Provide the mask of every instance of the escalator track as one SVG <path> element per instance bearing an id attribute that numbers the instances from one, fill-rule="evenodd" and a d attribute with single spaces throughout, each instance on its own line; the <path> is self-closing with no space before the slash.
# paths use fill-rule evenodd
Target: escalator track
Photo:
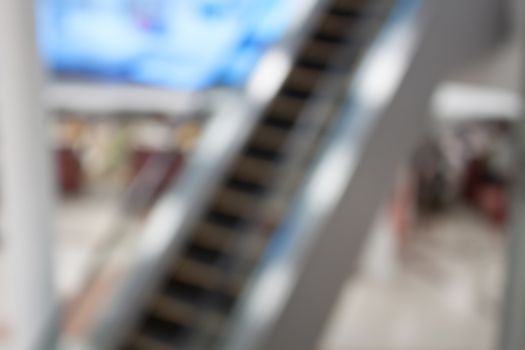
<path id="1" fill-rule="evenodd" d="M 341 86 L 348 78 L 360 55 L 367 47 L 374 32 L 371 28 L 377 28 L 388 13 L 392 1 L 382 1 L 379 6 L 371 6 L 371 0 L 337 0 L 331 2 L 324 10 L 311 34 L 302 45 L 291 69 L 279 92 L 269 105 L 225 178 L 218 187 L 202 216 L 196 222 L 182 251 L 172 259 L 170 269 L 158 291 L 153 297 L 142 317 L 121 348 L 140 350 L 195 349 L 210 349 L 219 344 L 240 296 L 270 237 L 272 231 L 280 222 L 279 217 L 269 224 L 261 221 L 264 216 L 266 199 L 271 196 L 279 180 L 280 171 L 289 159 L 287 152 L 292 138 L 300 134 L 296 129 L 304 127 L 303 116 L 313 103 L 325 96 L 337 101 L 333 91 L 323 90 L 327 80 L 336 79 Z M 315 115 L 315 122 L 322 125 L 317 140 L 323 136 L 322 131 L 329 127 L 332 113 Z M 253 228 L 264 226 L 262 230 Z"/>

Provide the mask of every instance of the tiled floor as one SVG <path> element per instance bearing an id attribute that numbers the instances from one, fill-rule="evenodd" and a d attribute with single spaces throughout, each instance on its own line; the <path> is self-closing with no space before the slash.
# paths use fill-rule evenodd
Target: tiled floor
<path id="1" fill-rule="evenodd" d="M 400 260 L 399 267 L 392 272 L 390 278 L 380 280 L 362 272 L 348 283 L 340 299 L 337 310 L 321 344 L 320 349 L 329 350 L 487 350 L 496 348 L 499 312 L 504 272 L 505 239 L 501 229 L 496 228 L 468 209 L 456 208 L 450 212 L 429 219 L 419 225 L 413 234 Z"/>

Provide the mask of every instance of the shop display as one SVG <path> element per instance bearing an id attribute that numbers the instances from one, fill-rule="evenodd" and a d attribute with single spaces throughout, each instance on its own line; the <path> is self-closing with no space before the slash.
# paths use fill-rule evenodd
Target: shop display
<path id="1" fill-rule="evenodd" d="M 417 150 L 412 166 L 412 170 L 416 178 L 417 200 L 419 209 L 426 212 L 446 209 L 458 203 L 466 203 L 480 211 L 492 222 L 499 225 L 504 224 L 508 219 L 510 187 L 512 183 L 513 163 L 512 146 L 510 140 L 510 124 L 503 122 L 479 122 L 448 126 L 426 140 Z"/>
<path id="2" fill-rule="evenodd" d="M 199 135 L 200 123 L 191 121 L 173 126 L 166 120 L 149 116 L 132 120 L 105 118 L 87 120 L 71 116 L 62 119 L 57 125 L 55 134 L 57 169 L 61 192 L 66 195 L 82 196 L 83 190 L 99 189 L 123 194 L 124 206 L 132 212 L 142 212 L 150 208 L 155 201 L 174 179 L 180 171 L 186 157 L 192 150 Z"/>

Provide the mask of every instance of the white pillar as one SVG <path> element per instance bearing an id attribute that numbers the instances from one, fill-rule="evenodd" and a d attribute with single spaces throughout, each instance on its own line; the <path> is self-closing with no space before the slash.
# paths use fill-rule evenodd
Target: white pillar
<path id="1" fill-rule="evenodd" d="M 515 175 L 515 182 L 513 187 L 512 214 L 508 230 L 510 241 L 508 246 L 507 273 L 506 289 L 504 295 L 502 321 L 498 348 L 504 350 L 523 350 L 525 346 L 525 335 L 524 331 L 525 323 L 525 271 L 523 267 L 525 263 L 525 219 L 524 215 L 525 209 L 525 111 L 521 110 L 518 122 L 514 126 Z M 521 0 L 512 0 L 510 8 L 512 13 L 509 17 L 515 20 L 512 26 L 515 43 L 518 47 L 520 52 L 520 72 L 516 72 L 521 77 L 521 99 L 525 102 L 525 2 Z"/>
<path id="2" fill-rule="evenodd" d="M 8 280 L 6 285 L 9 289 L 11 312 L 10 325 L 12 344 L 8 347 L 13 350 L 40 349 L 48 348 L 41 343 L 53 328 L 57 303 L 53 288 L 51 255 L 52 191 L 48 122 L 44 115 L 40 99 L 42 73 L 38 58 L 35 31 L 35 8 L 33 0 L 1 0 L 0 5 L 0 149 L 2 168 L 0 175 L 1 209 L 3 213 L 3 247 L 6 258 Z"/>

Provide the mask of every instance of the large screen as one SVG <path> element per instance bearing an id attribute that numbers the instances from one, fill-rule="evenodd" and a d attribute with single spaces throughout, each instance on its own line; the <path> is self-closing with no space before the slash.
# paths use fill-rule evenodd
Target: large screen
<path id="1" fill-rule="evenodd" d="M 44 59 L 52 71 L 62 76 L 83 76 L 99 79 L 122 80 L 136 83 L 194 90 L 217 85 L 227 85 L 238 86 L 243 84 L 266 49 L 282 36 L 293 13 L 290 0 L 42 0 L 39 12 L 39 29 L 41 48 Z"/>

